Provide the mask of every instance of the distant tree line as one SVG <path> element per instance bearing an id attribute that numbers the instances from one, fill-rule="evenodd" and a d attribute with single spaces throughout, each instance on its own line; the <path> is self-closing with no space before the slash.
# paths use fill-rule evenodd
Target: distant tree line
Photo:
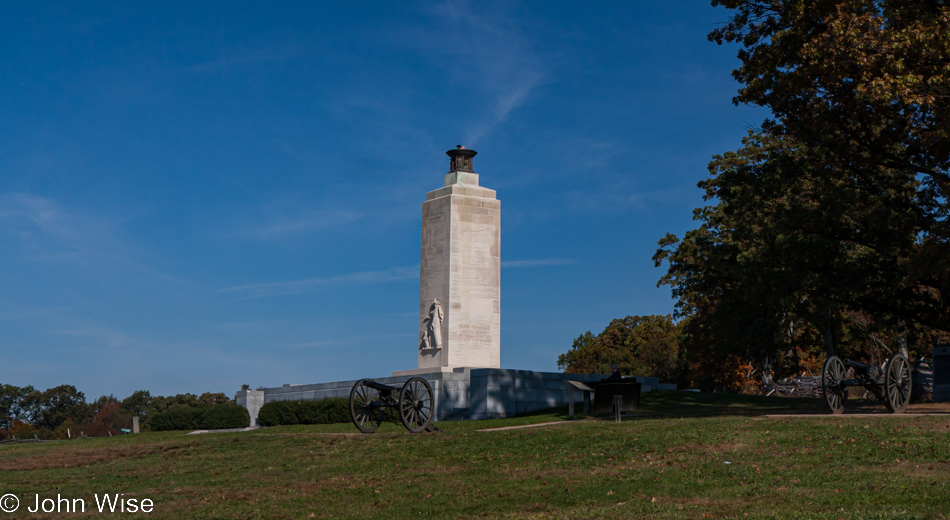
<path id="1" fill-rule="evenodd" d="M 18 438 L 62 439 L 84 435 L 93 437 L 119 434 L 121 429 L 131 429 L 132 417 L 138 415 L 142 429 L 150 429 L 150 419 L 167 410 L 179 408 L 201 408 L 234 403 L 223 393 L 205 393 L 198 396 L 188 393 L 171 396 L 152 396 L 149 391 L 139 390 L 120 401 L 112 395 L 102 396 L 91 402 L 86 401 L 84 394 L 71 385 L 62 385 L 42 391 L 37 390 L 31 386 L 20 387 L 0 383 L 0 439 L 6 439 L 14 436 Z"/>
<path id="2" fill-rule="evenodd" d="M 800 370 L 820 371 L 823 359 L 831 353 L 878 362 L 895 352 L 926 356 L 934 344 L 950 340 L 950 131 L 950 6 L 944 1 L 867 0 L 713 0 L 712 4 L 731 10 L 726 24 L 707 35 L 712 42 L 738 44 L 740 65 L 732 74 L 741 85 L 734 102 L 768 107 L 773 115 L 748 134 L 738 149 L 712 157 L 708 178 L 699 183 L 708 204 L 693 211 L 698 227 L 681 237 L 669 234 L 661 240 L 654 261 L 668 270 L 659 282 L 672 288 L 686 383 L 705 388 L 736 388 L 753 368 L 788 375 Z M 580 337 L 564 360 L 568 369 L 583 352 L 611 352 L 616 342 L 610 326 L 600 336 Z"/>

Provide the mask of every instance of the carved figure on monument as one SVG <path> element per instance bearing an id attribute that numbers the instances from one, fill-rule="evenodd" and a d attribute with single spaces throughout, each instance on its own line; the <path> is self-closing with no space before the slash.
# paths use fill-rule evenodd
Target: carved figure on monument
<path id="1" fill-rule="evenodd" d="M 424 340 L 428 348 L 442 349 L 442 324 L 444 317 L 443 310 L 440 302 L 436 297 L 430 307 L 427 328 L 427 338 Z"/>

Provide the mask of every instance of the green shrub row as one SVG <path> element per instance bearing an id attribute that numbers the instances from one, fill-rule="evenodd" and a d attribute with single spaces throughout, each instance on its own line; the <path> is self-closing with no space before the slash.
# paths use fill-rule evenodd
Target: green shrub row
<path id="1" fill-rule="evenodd" d="M 295 401 L 272 401 L 263 405 L 259 412 L 257 422 L 263 426 L 291 425 L 302 424 L 322 424 L 345 423 L 350 421 L 349 400 L 345 398 L 328 398 L 319 400 Z"/>
<path id="2" fill-rule="evenodd" d="M 239 428 L 249 427 L 250 419 L 246 408 L 231 404 L 214 404 L 216 405 L 194 407 L 190 406 L 176 406 L 156 414 L 147 421 L 152 431 L 182 430 Z"/>

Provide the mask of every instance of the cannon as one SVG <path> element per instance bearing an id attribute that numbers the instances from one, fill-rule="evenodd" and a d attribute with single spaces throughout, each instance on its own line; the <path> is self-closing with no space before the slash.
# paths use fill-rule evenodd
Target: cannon
<path id="1" fill-rule="evenodd" d="M 842 360 L 836 356 L 831 356 L 826 360 L 822 372 L 822 391 L 827 404 L 833 414 L 843 413 L 849 387 L 864 387 L 874 395 L 893 413 L 902 413 L 906 408 L 910 400 L 912 388 L 911 366 L 906 357 L 898 353 L 891 357 L 883 368 L 848 359 Z M 853 375 L 849 377 L 849 368 Z"/>
<path id="2" fill-rule="evenodd" d="M 430 385 L 424 378 L 413 377 L 400 387 L 385 385 L 369 379 L 360 379 L 350 391 L 349 404 L 351 418 L 355 426 L 363 433 L 373 433 L 382 422 L 387 409 L 396 408 L 402 423 L 411 433 L 418 433 L 432 428 L 431 422 L 434 405 L 433 393 Z"/>

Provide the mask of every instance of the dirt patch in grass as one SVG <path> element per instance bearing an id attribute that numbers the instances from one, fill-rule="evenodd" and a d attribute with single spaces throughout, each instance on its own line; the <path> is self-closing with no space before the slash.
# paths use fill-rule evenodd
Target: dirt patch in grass
<path id="1" fill-rule="evenodd" d="M 368 437 L 368 434 L 365 434 L 357 432 L 350 433 L 340 432 L 311 432 L 305 433 L 290 432 L 286 433 L 279 433 L 275 435 L 278 437 L 305 438 L 322 438 L 331 439 L 353 437 Z M 381 434 L 376 437 L 383 437 L 387 434 Z"/>
<path id="2" fill-rule="evenodd" d="M 8 461 L 0 462 L 0 471 L 24 471 L 44 469 L 86 467 L 119 459 L 133 459 L 142 458 L 152 454 L 179 450 L 187 446 L 176 444 L 142 446 L 135 445 L 88 448 L 79 448 L 67 450 L 50 450 L 44 453 L 27 456 Z"/>
<path id="3" fill-rule="evenodd" d="M 932 462 L 902 462 L 886 468 L 881 468 L 880 472 L 885 473 L 899 471 L 909 477 L 913 477 L 927 480 L 931 480 L 936 478 L 945 479 L 947 474 L 950 473 L 950 461 L 936 461 Z"/>
<path id="4" fill-rule="evenodd" d="M 714 508 L 722 508 L 727 505 L 735 506 L 738 502 L 737 500 L 731 500 L 728 502 L 721 500 L 712 499 L 704 497 L 695 497 L 683 498 L 663 496 L 651 497 L 649 501 L 662 505 L 671 505 L 696 506 Z"/>
<path id="5" fill-rule="evenodd" d="M 679 453 L 707 453 L 718 454 L 745 451 L 750 447 L 747 444 L 739 442 L 737 443 L 701 444 L 687 444 L 678 450 Z"/>
<path id="6" fill-rule="evenodd" d="M 844 416 L 855 414 L 865 414 L 889 416 L 893 415 L 884 404 L 874 399 L 852 399 L 845 402 Z M 950 415 L 950 403 L 936 403 L 931 402 L 927 403 L 910 403 L 905 410 L 905 414 L 939 414 L 946 414 Z M 823 400 L 817 399 L 815 400 L 820 403 L 812 412 L 803 412 L 805 414 L 831 415 Z M 771 411 L 769 415 L 784 415 L 785 411 Z M 790 414 L 804 414 L 799 411 L 791 411 Z"/>
<path id="7" fill-rule="evenodd" d="M 528 515 L 532 518 L 551 518 L 553 514 L 557 512 L 559 508 L 540 502 L 535 502 L 535 503 L 523 506 L 519 508 L 522 513 Z"/>

